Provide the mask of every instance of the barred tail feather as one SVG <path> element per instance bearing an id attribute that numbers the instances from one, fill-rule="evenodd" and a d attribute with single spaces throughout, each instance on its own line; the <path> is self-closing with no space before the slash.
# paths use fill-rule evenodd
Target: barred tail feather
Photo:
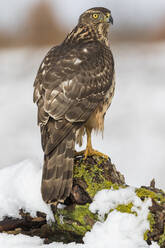
<path id="1" fill-rule="evenodd" d="M 71 130 L 71 131 L 58 145 L 51 153 L 44 156 L 44 164 L 41 189 L 43 200 L 48 203 L 60 201 L 64 200 L 69 196 L 72 186 L 73 169 L 74 157 L 75 135 L 74 130 Z"/>

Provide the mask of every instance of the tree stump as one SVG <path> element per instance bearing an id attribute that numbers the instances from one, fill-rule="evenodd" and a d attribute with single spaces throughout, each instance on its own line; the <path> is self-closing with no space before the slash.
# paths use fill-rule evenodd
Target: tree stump
<path id="1" fill-rule="evenodd" d="M 54 221 L 51 225 L 46 222 L 46 215 L 43 213 L 37 212 L 37 217 L 33 218 L 22 210 L 20 210 L 21 219 L 14 219 L 7 217 L 0 221 L 0 232 L 5 232 L 11 234 L 16 234 L 20 233 L 32 236 L 38 236 L 45 239 L 45 243 L 50 243 L 54 241 L 60 241 L 64 243 L 74 242 L 81 243 L 83 242 L 83 237 L 87 231 L 91 230 L 93 226 L 98 220 L 98 215 L 93 213 L 89 210 L 89 206 L 92 201 L 95 194 L 102 189 L 117 189 L 129 187 L 125 182 L 124 176 L 116 170 L 116 166 L 111 163 L 111 160 L 96 156 L 90 157 L 85 160 L 80 156 L 75 157 L 75 158 L 73 182 L 72 190 L 70 195 L 63 204 L 59 204 L 57 208 L 54 212 Z M 148 220 L 151 227 L 144 234 L 144 238 L 149 245 L 154 241 L 158 243 L 161 248 L 165 248 L 165 193 L 161 190 L 156 188 L 154 180 L 152 180 L 149 187 L 143 186 L 140 188 L 135 189 L 136 195 L 143 201 L 147 198 L 152 199 L 152 205 L 149 209 Z M 120 205 L 115 208 L 117 211 L 124 212 L 131 214 L 135 214 L 131 210 L 133 203 L 126 205 Z M 109 210 L 113 211 L 114 209 Z"/>
<path id="2" fill-rule="evenodd" d="M 74 170 L 73 177 L 73 185 L 71 193 L 64 203 L 67 206 L 64 208 L 57 208 L 54 214 L 55 220 L 54 228 L 62 234 L 61 241 L 77 241 L 81 242 L 83 237 L 87 231 L 90 231 L 95 222 L 98 220 L 98 215 L 90 212 L 89 207 L 89 203 L 91 203 L 96 193 L 97 192 L 103 189 L 111 189 L 109 188 L 117 189 L 121 187 L 125 186 L 125 181 L 124 177 L 121 173 L 117 171 L 115 165 L 112 164 L 110 159 L 106 159 L 98 156 L 89 157 L 85 160 L 80 156 L 75 158 Z M 65 237 L 67 232 L 67 238 Z"/>

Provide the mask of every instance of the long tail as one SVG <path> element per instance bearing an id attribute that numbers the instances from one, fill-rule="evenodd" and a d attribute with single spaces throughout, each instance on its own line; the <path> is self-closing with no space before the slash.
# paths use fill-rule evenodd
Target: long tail
<path id="1" fill-rule="evenodd" d="M 65 200 L 69 195 L 72 187 L 72 183 L 74 156 L 75 137 L 75 133 L 73 129 L 72 129 L 68 135 L 59 143 L 56 148 L 49 153 L 49 154 L 44 156 L 44 163 L 41 189 L 43 200 L 48 203 L 60 201 Z"/>

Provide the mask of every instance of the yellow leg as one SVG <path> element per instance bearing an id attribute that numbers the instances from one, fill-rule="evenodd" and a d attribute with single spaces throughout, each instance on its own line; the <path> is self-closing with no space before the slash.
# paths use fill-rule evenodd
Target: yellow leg
<path id="1" fill-rule="evenodd" d="M 84 155 L 86 160 L 87 156 L 91 156 L 95 154 L 91 153 L 94 151 L 92 147 L 91 140 L 91 129 L 86 128 L 87 138 L 87 143 L 86 150 L 83 150 L 79 152 L 76 151 L 75 154 L 75 156 L 79 156 Z"/>
<path id="2" fill-rule="evenodd" d="M 91 132 L 92 130 L 88 128 L 86 128 L 87 138 L 87 144 L 86 149 L 84 154 L 85 158 L 85 159 L 89 156 L 94 156 L 94 155 L 102 157 L 106 159 L 108 159 L 108 156 L 98 151 L 93 149 L 92 147 L 91 138 Z"/>
<path id="3" fill-rule="evenodd" d="M 84 159 L 85 159 L 90 156 L 94 156 L 94 155 L 102 157 L 106 159 L 108 159 L 110 158 L 106 155 L 98 151 L 93 149 L 92 147 L 91 138 L 91 132 L 92 130 L 88 128 L 86 128 L 87 138 L 87 143 L 86 150 L 83 150 L 79 152 L 75 151 L 75 158 L 76 156 L 80 156 L 84 155 Z"/>

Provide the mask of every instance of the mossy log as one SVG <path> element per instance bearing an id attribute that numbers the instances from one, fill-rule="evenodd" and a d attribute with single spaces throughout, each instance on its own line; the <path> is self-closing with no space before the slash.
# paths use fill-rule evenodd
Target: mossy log
<path id="1" fill-rule="evenodd" d="M 149 187 L 144 186 L 140 187 L 142 188 L 136 189 L 136 192 L 137 196 L 141 198 L 141 200 L 146 200 L 144 199 L 149 198 L 152 200 L 152 204 L 149 208 L 148 220 L 150 225 L 150 229 L 146 231 L 145 235 L 144 233 L 144 238 L 149 245 L 151 245 L 152 240 L 153 241 L 157 242 L 160 246 L 160 248 L 165 248 L 165 194 L 162 190 L 155 188 L 155 182 L 154 178 L 151 182 Z"/>
<path id="2" fill-rule="evenodd" d="M 128 187 L 125 182 L 124 176 L 116 170 L 116 166 L 111 163 L 110 159 L 106 159 L 96 156 L 90 157 L 85 160 L 80 156 L 75 158 L 73 185 L 70 196 L 65 201 L 64 205 L 60 205 L 55 209 L 54 214 L 55 221 L 50 226 L 46 221 L 46 214 L 38 212 L 36 218 L 33 218 L 22 210 L 19 212 L 23 219 L 16 219 L 6 218 L 2 221 L 0 221 L 0 232 L 5 232 L 13 234 L 17 234 L 20 233 L 32 236 L 38 236 L 45 239 L 45 243 L 49 243 L 55 241 L 61 241 L 64 243 L 74 242 L 83 243 L 82 239 L 86 232 L 91 230 L 95 222 L 98 221 L 98 215 L 91 212 L 90 213 L 89 206 L 92 201 L 95 194 L 102 189 L 116 189 Z M 151 228 L 144 233 L 144 238 L 149 245 L 153 241 L 157 242 L 161 248 L 165 248 L 165 195 L 163 191 L 156 188 L 154 180 L 152 180 L 149 187 L 144 186 L 136 189 L 136 195 L 143 201 L 147 198 L 152 199 L 152 206 L 148 208 L 150 211 L 148 216 L 148 220 Z M 116 210 L 120 212 L 124 212 L 132 214 L 137 214 L 132 211 L 133 204 L 132 202 L 126 205 L 120 205 L 116 207 Z"/>
<path id="3" fill-rule="evenodd" d="M 111 189 L 109 188 L 117 189 L 125 186 L 125 181 L 124 177 L 121 173 L 117 171 L 115 166 L 111 163 L 110 159 L 106 159 L 98 156 L 95 156 L 85 159 L 82 157 L 76 157 L 74 167 L 73 185 L 70 197 L 67 198 L 65 202 L 66 208 L 57 208 L 54 213 L 55 221 L 54 228 L 60 232 L 63 232 L 63 236 L 62 239 L 64 240 L 65 233 L 70 234 L 69 239 L 73 241 L 71 236 L 74 236 L 74 241 L 76 240 L 76 236 L 79 241 L 81 241 L 86 232 L 91 230 L 92 226 L 98 219 L 97 215 L 90 212 L 89 208 L 89 204 L 92 202 L 93 198 L 97 192 L 103 189 Z"/>

